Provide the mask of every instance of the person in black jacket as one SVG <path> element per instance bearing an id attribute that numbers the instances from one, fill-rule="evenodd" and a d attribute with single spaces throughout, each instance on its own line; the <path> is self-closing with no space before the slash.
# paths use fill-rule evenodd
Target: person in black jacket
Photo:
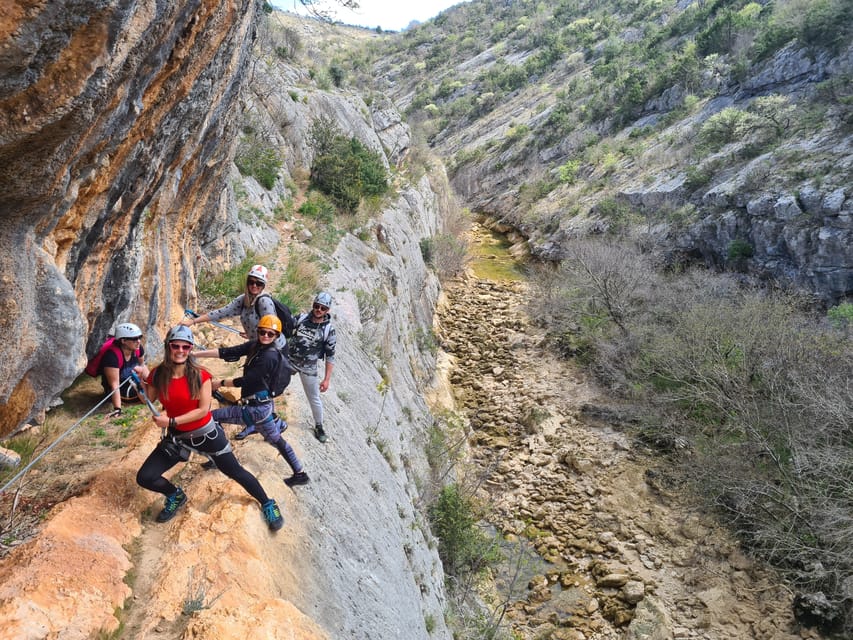
<path id="1" fill-rule="evenodd" d="M 309 477 L 291 446 L 285 441 L 281 434 L 288 426 L 275 412 L 273 390 L 276 378 L 280 375 L 289 377 L 291 369 L 287 356 L 277 348 L 275 343 L 282 330 L 281 322 L 276 315 L 266 315 L 259 320 L 256 339 L 233 347 L 224 347 L 193 352 L 196 357 L 218 357 L 227 361 L 235 361 L 241 357 L 246 357 L 242 376 L 231 379 L 214 380 L 213 391 L 225 386 L 241 388 L 241 398 L 237 405 L 218 408 L 212 412 L 214 420 L 221 423 L 242 424 L 246 427 L 236 438 L 241 439 L 258 430 L 267 442 L 275 447 L 291 467 L 293 475 L 283 481 L 289 486 L 308 484 Z"/>

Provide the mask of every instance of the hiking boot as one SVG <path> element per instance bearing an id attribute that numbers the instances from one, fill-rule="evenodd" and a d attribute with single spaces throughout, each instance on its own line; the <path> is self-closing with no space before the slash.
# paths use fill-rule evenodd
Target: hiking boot
<path id="1" fill-rule="evenodd" d="M 175 515 L 179 508 L 185 504 L 187 500 L 187 497 L 180 487 L 172 494 L 166 497 L 164 509 L 160 512 L 156 518 L 157 522 L 165 522 L 171 519 Z"/>
<path id="2" fill-rule="evenodd" d="M 327 435 L 324 429 L 322 424 L 316 424 L 314 430 L 314 434 L 317 440 L 324 444 L 328 440 Z"/>
<path id="3" fill-rule="evenodd" d="M 256 433 L 255 425 L 250 425 L 245 427 L 242 431 L 235 435 L 235 439 L 240 440 L 244 439 L 250 435 Z"/>
<path id="4" fill-rule="evenodd" d="M 214 470 L 218 468 L 213 460 L 207 460 L 207 461 L 201 464 L 202 469 L 207 470 Z"/>
<path id="5" fill-rule="evenodd" d="M 284 519 L 278 506 L 275 500 L 270 499 L 262 505 L 262 510 L 264 518 L 268 525 L 271 531 L 276 531 L 281 529 L 284 523 Z"/>
<path id="6" fill-rule="evenodd" d="M 307 473 L 304 470 L 299 472 L 295 473 L 290 477 L 284 479 L 284 482 L 287 486 L 292 487 L 298 485 L 304 485 L 308 483 L 310 479 Z"/>

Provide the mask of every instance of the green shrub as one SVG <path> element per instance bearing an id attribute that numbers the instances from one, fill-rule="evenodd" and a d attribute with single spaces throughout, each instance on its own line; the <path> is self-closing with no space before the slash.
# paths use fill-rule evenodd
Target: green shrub
<path id="1" fill-rule="evenodd" d="M 580 167 L 580 160 L 569 160 L 559 167 L 559 181 L 564 184 L 574 184 Z"/>
<path id="2" fill-rule="evenodd" d="M 422 257 L 426 265 L 432 265 L 433 250 L 432 247 L 432 238 L 428 237 L 424 237 L 419 241 L 419 245 Z"/>
<path id="3" fill-rule="evenodd" d="M 772 14 L 759 30 L 752 53 L 758 59 L 769 57 L 790 41 L 797 39 L 805 45 L 826 48 L 834 52 L 848 42 L 853 32 L 853 5 L 847 0 L 790 0 L 771 4 Z"/>
<path id="4" fill-rule="evenodd" d="M 475 515 L 473 502 L 461 494 L 459 488 L 455 483 L 444 487 L 435 502 L 429 508 L 428 515 L 433 532 L 439 540 L 439 554 L 446 573 L 451 576 L 461 576 L 472 573 L 477 573 L 500 560 L 500 555 L 487 536 L 479 529 Z"/>
<path id="5" fill-rule="evenodd" d="M 335 209 L 333 204 L 321 193 L 314 191 L 309 191 L 305 200 L 300 206 L 297 211 L 301 214 L 322 223 L 327 224 L 332 223 L 334 219 Z"/>
<path id="6" fill-rule="evenodd" d="M 345 137 L 330 119 L 322 118 L 315 120 L 311 134 L 316 153 L 310 172 L 311 185 L 328 196 L 339 208 L 352 213 L 357 209 L 362 198 L 385 195 L 389 187 L 386 170 L 379 153 L 369 149 L 357 139 Z"/>
<path id="7" fill-rule="evenodd" d="M 436 622 L 435 617 L 431 614 L 426 614 L 424 618 L 426 632 L 430 634 L 435 630 L 436 626 Z"/>
<path id="8" fill-rule="evenodd" d="M 251 133 L 242 138 L 238 145 L 234 161 L 241 175 L 254 177 L 266 190 L 272 189 L 282 165 L 282 159 L 280 151 L 271 143 L 263 139 L 255 133 Z"/>
<path id="9" fill-rule="evenodd" d="M 684 185 L 688 192 L 693 192 L 706 186 L 710 183 L 715 174 L 714 170 L 706 165 L 690 164 L 686 170 L 686 179 Z"/>
<path id="10" fill-rule="evenodd" d="M 828 310 L 827 316 L 832 324 L 837 327 L 853 327 L 853 303 L 846 302 L 833 307 Z"/>
<path id="11" fill-rule="evenodd" d="M 331 80 L 335 87 L 341 88 L 344 80 L 345 75 L 345 71 L 341 65 L 337 63 L 332 63 L 328 70 L 328 74 Z"/>
<path id="12" fill-rule="evenodd" d="M 262 260 L 255 253 L 248 253 L 242 261 L 228 270 L 217 273 L 202 271 L 198 275 L 197 288 L 198 292 L 205 302 L 214 305 L 222 304 L 234 298 L 245 290 L 246 275 L 252 266 Z"/>
<path id="13" fill-rule="evenodd" d="M 293 313 L 307 307 L 319 288 L 321 280 L 320 260 L 316 255 L 298 247 L 289 248 L 288 257 L 284 271 L 280 273 L 275 290 L 275 295 L 290 308 Z"/>
<path id="14" fill-rule="evenodd" d="M 727 251 L 727 259 L 734 260 L 741 258 L 751 258 L 754 254 L 754 249 L 751 243 L 743 239 L 735 239 L 728 244 Z"/>
<path id="15" fill-rule="evenodd" d="M 740 125 L 746 117 L 745 112 L 732 107 L 727 107 L 707 119 L 703 124 L 699 133 L 700 142 L 715 150 L 737 139 Z"/>

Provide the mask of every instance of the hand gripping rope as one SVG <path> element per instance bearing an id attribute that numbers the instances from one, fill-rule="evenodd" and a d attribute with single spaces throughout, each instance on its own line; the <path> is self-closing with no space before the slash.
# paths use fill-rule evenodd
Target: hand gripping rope
<path id="1" fill-rule="evenodd" d="M 160 413 L 149 398 L 145 391 L 142 383 L 138 376 L 135 372 L 131 372 L 128 379 L 130 380 L 132 385 L 136 390 L 137 394 L 142 398 L 154 416 L 159 416 Z"/>
<path id="2" fill-rule="evenodd" d="M 35 457 L 0 489 L 1 494 L 10 487 L 51 450 L 103 404 L 112 397 L 114 392 L 111 391 L 75 423 L 71 426 L 51 444 L 39 454 Z M 125 385 L 131 383 L 131 376 L 120 382 L 118 389 Z"/>
<path id="3" fill-rule="evenodd" d="M 216 321 L 210 320 L 210 324 L 226 330 L 233 333 L 240 335 L 241 331 L 235 328 Z M 194 318 L 198 318 L 199 314 L 190 309 L 185 309 L 185 315 Z"/>

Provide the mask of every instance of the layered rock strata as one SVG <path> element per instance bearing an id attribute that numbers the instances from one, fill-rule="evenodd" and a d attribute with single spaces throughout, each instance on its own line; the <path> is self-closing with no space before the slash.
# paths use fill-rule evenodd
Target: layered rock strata
<path id="1" fill-rule="evenodd" d="M 81 371 L 86 345 L 90 353 L 117 321 L 132 321 L 142 326 L 154 350 L 162 337 L 153 329 L 168 325 L 189 287 L 182 279 L 186 263 L 198 255 L 198 238 L 216 236 L 221 251 L 229 251 L 222 191 L 235 130 L 231 112 L 249 56 L 258 4 L 252 0 L 180 0 L 176 2 L 67 1 L 50 3 L 20 0 L 7 7 L 0 31 L 0 211 L 0 325 L 4 338 L 0 347 L 0 434 L 5 434 L 42 409 Z"/>

